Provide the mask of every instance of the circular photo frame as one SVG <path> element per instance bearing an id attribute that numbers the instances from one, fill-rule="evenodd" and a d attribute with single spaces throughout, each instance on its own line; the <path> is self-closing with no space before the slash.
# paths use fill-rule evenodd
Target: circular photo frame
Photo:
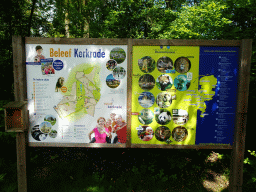
<path id="1" fill-rule="evenodd" d="M 111 71 L 112 71 L 116 68 L 117 64 L 118 63 L 114 60 L 109 60 L 106 64 L 106 68 Z"/>
<path id="2" fill-rule="evenodd" d="M 179 91 L 185 91 L 189 89 L 191 82 L 188 80 L 186 75 L 178 75 L 174 80 L 174 84 L 175 88 Z"/>
<path id="3" fill-rule="evenodd" d="M 52 128 L 52 124 L 50 122 L 46 121 L 42 122 L 39 126 L 39 128 L 41 132 L 46 134 L 50 133 L 50 132 Z"/>
<path id="4" fill-rule="evenodd" d="M 112 59 L 116 61 L 118 65 L 119 64 L 122 63 L 126 59 L 126 55 L 125 51 L 121 48 L 119 47 L 115 47 L 117 48 L 112 49 L 110 53 L 110 59 Z"/>
<path id="5" fill-rule="evenodd" d="M 56 117 L 55 117 L 52 115 L 46 115 L 44 119 L 44 121 L 50 122 L 52 126 L 56 124 Z"/>
<path id="6" fill-rule="evenodd" d="M 149 141 L 153 138 L 154 134 L 154 132 L 152 128 L 148 126 L 139 126 L 141 127 L 137 128 L 138 132 L 137 133 L 138 137 L 143 141 Z"/>
<path id="7" fill-rule="evenodd" d="M 50 134 L 49 132 L 49 137 L 54 138 L 58 137 L 57 136 L 57 131 L 55 130 L 51 130 Z"/>
<path id="8" fill-rule="evenodd" d="M 173 119 L 174 123 L 178 125 L 184 125 L 188 122 L 189 118 L 189 115 L 187 111 L 182 109 L 173 109 L 172 111 Z"/>
<path id="9" fill-rule="evenodd" d="M 140 122 L 141 123 L 145 125 L 151 124 L 152 123 L 154 118 L 154 114 L 151 110 L 147 109 L 142 109 L 139 114 L 138 118 Z"/>
<path id="10" fill-rule="evenodd" d="M 171 111 L 170 113 L 167 109 L 160 109 L 159 113 L 157 114 L 155 114 L 155 120 L 156 120 L 158 124 L 165 125 L 169 123 L 170 123 L 171 119 L 172 119 L 171 115 Z"/>
<path id="11" fill-rule="evenodd" d="M 157 67 L 158 71 L 160 71 L 162 73 L 170 73 L 171 71 L 171 69 L 172 71 L 174 67 L 173 65 L 173 61 L 168 57 L 164 56 L 164 57 L 159 58 L 157 62 Z"/>
<path id="12" fill-rule="evenodd" d="M 188 132 L 186 128 L 184 127 L 179 126 L 179 127 L 174 128 L 172 132 L 172 137 L 175 141 L 179 142 L 183 141 L 187 138 L 188 134 Z"/>
<path id="13" fill-rule="evenodd" d="M 173 84 L 173 80 L 172 79 L 169 75 L 165 74 L 163 74 L 159 76 L 156 81 L 156 84 L 159 90 L 160 89 L 161 91 L 165 91 L 171 88 Z"/>
<path id="14" fill-rule="evenodd" d="M 174 66 L 176 71 L 179 73 L 183 74 L 188 72 L 189 71 L 191 67 L 191 63 L 189 59 L 185 57 L 180 57 L 176 59 L 175 62 Z"/>
<path id="15" fill-rule="evenodd" d="M 139 80 L 139 85 L 141 88 L 142 89 L 146 91 L 148 91 L 154 88 L 155 84 L 155 80 L 153 76 L 149 74 L 144 74 L 146 75 L 141 76 Z"/>
<path id="16" fill-rule="evenodd" d="M 162 141 L 166 141 L 170 138 L 171 134 L 171 132 L 169 128 L 165 126 L 160 126 L 162 127 L 158 127 L 155 132 L 155 136 L 157 140 Z"/>
<path id="17" fill-rule="evenodd" d="M 139 103 L 142 107 L 147 108 L 151 107 L 154 103 L 155 99 L 153 94 L 150 92 L 142 92 L 138 98 Z"/>
<path id="18" fill-rule="evenodd" d="M 125 69 L 122 67 L 116 67 L 113 71 L 113 77 L 116 79 L 123 79 L 125 77 L 126 73 Z"/>
<path id="19" fill-rule="evenodd" d="M 39 130 L 39 125 L 36 125 L 32 128 L 31 133 L 32 137 L 36 140 L 38 141 L 42 141 L 46 139 L 48 134 L 41 132 L 40 128 Z"/>
<path id="20" fill-rule="evenodd" d="M 111 74 L 107 76 L 106 81 L 107 86 L 111 88 L 117 88 L 120 84 L 120 80 L 114 78 L 112 74 Z"/>
<path id="21" fill-rule="evenodd" d="M 161 108 L 168 108 L 172 103 L 172 95 L 170 93 L 166 92 L 162 92 L 158 94 L 156 98 L 156 101 L 157 105 Z"/>
<path id="22" fill-rule="evenodd" d="M 138 65 L 141 71 L 145 73 L 151 73 L 155 68 L 155 60 L 153 59 L 149 56 L 146 56 L 138 60 Z"/>

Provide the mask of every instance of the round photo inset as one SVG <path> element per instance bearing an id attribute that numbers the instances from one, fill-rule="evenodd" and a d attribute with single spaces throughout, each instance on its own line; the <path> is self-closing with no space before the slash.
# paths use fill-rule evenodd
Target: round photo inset
<path id="1" fill-rule="evenodd" d="M 117 88 L 120 84 L 120 80 L 114 78 L 112 74 L 111 74 L 107 76 L 106 81 L 107 86 L 111 88 Z"/>
<path id="2" fill-rule="evenodd" d="M 141 127 L 137 128 L 138 132 L 137 133 L 138 137 L 143 141 L 149 141 L 153 138 L 154 132 L 152 128 L 148 126 L 139 126 Z"/>
<path id="3" fill-rule="evenodd" d="M 117 65 L 117 62 L 114 60 L 109 60 L 106 64 L 106 68 L 111 71 L 113 71 Z"/>
<path id="4" fill-rule="evenodd" d="M 53 125 L 49 122 L 45 121 L 43 122 L 39 125 L 40 132 L 41 131 L 43 133 L 50 133 L 52 126 Z"/>
<path id="5" fill-rule="evenodd" d="M 153 94 L 149 92 L 142 92 L 138 98 L 139 103 L 142 107 L 147 108 L 151 107 L 154 103 L 155 99 Z"/>
<path id="6" fill-rule="evenodd" d="M 172 137 L 175 141 L 179 142 L 183 141 L 187 138 L 188 134 L 187 129 L 184 127 L 179 126 L 179 127 L 174 128 L 172 132 Z"/>
<path id="7" fill-rule="evenodd" d="M 173 80 L 172 79 L 169 75 L 165 74 L 160 75 L 157 79 L 156 82 L 157 87 L 162 91 L 166 91 L 166 90 L 171 88 L 173 84 Z"/>
<path id="8" fill-rule="evenodd" d="M 162 58 L 158 59 L 157 64 L 157 69 L 162 73 L 170 73 L 171 71 L 171 69 L 172 71 L 174 67 L 173 66 L 173 62 L 169 57 L 163 56 L 165 57 L 160 57 Z"/>
<path id="9" fill-rule="evenodd" d="M 161 108 L 167 108 L 171 105 L 172 101 L 172 95 L 170 93 L 166 92 L 162 92 L 158 94 L 156 98 L 156 101 L 157 105 Z"/>
<path id="10" fill-rule="evenodd" d="M 189 89 L 190 85 L 191 84 L 189 80 L 187 80 L 187 76 L 185 75 L 178 75 L 174 80 L 174 84 L 175 88 L 179 91 L 187 91 L 185 90 Z"/>
<path id="11" fill-rule="evenodd" d="M 153 122 L 154 114 L 151 110 L 147 109 L 142 109 L 140 112 L 140 113 L 138 117 L 138 118 L 140 122 L 141 123 L 145 125 L 147 125 Z"/>
<path id="12" fill-rule="evenodd" d="M 155 80 L 153 76 L 149 74 L 144 74 L 146 75 L 141 76 L 139 80 L 139 86 L 144 90 L 148 91 L 154 88 L 155 84 Z"/>
<path id="13" fill-rule="evenodd" d="M 155 132 L 155 136 L 157 140 L 161 141 L 165 141 L 169 139 L 171 135 L 171 133 L 170 129 L 165 126 L 160 126 L 162 127 L 158 127 Z"/>
<path id="14" fill-rule="evenodd" d="M 49 137 L 54 138 L 58 137 L 57 136 L 57 131 L 55 130 L 51 130 L 50 134 L 49 132 Z"/>
<path id="15" fill-rule="evenodd" d="M 56 121 L 56 118 L 52 115 L 46 115 L 46 118 L 45 116 L 44 121 L 50 122 L 52 126 L 55 125 Z"/>
<path id="16" fill-rule="evenodd" d="M 113 71 L 113 77 L 116 79 L 123 79 L 125 77 L 126 73 L 125 69 L 122 67 L 116 67 Z"/>
<path id="17" fill-rule="evenodd" d="M 190 70 L 191 66 L 191 63 L 189 59 L 185 57 L 180 57 L 178 58 L 177 58 L 174 65 L 175 69 L 178 73 L 182 73 L 180 74 L 186 73 Z"/>
<path id="18" fill-rule="evenodd" d="M 178 125 L 182 125 L 186 124 L 189 119 L 189 115 L 187 111 L 186 110 L 178 109 L 174 109 L 172 110 L 173 118 L 174 123 Z"/>
<path id="19" fill-rule="evenodd" d="M 149 56 L 146 56 L 138 60 L 138 65 L 141 71 L 145 73 L 151 73 L 155 68 L 155 60 L 153 59 Z"/>
<path id="20" fill-rule="evenodd" d="M 171 120 L 172 119 L 171 114 L 168 110 L 164 109 L 160 109 L 159 113 L 157 114 L 155 114 L 155 118 L 158 124 L 164 125 L 168 124 Z"/>
<path id="21" fill-rule="evenodd" d="M 116 61 L 118 65 L 119 64 L 122 63 L 126 59 L 126 55 L 125 51 L 121 48 L 119 47 L 115 47 L 117 48 L 112 49 L 110 53 L 110 59 L 112 59 Z"/>

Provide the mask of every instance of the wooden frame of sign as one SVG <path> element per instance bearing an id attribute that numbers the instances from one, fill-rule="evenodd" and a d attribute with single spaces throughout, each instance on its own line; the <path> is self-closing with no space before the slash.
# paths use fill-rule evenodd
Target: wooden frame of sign
<path id="1" fill-rule="evenodd" d="M 242 190 L 243 176 L 243 166 L 246 128 L 246 124 L 248 101 L 250 75 L 250 71 L 252 48 L 252 40 L 249 39 L 245 40 L 153 40 L 131 39 L 89 39 L 77 38 L 73 39 L 61 38 L 34 38 L 36 37 L 23 38 L 19 36 L 13 36 L 13 57 L 14 79 L 14 85 L 15 101 L 27 101 L 26 69 L 25 62 L 26 62 L 25 49 L 25 44 L 62 44 L 85 45 L 128 45 L 127 75 L 128 79 L 132 79 L 132 54 L 133 46 L 137 45 L 142 46 L 162 45 L 163 46 L 215 46 L 222 47 L 220 46 L 240 47 L 238 91 L 234 140 L 233 145 L 220 145 L 216 144 L 212 145 L 208 144 L 202 145 L 157 145 L 131 144 L 131 121 L 132 81 L 127 81 L 127 140 L 126 144 L 103 144 L 89 143 L 91 144 L 80 143 L 76 144 L 72 143 L 48 143 L 44 142 L 40 143 L 28 143 L 27 132 L 17 133 L 17 159 L 18 181 L 18 186 L 19 192 L 27 192 L 26 157 L 26 146 L 35 147 L 98 147 L 113 148 L 117 147 L 122 148 L 159 148 L 182 149 L 232 149 L 230 181 L 230 191 L 237 192 Z"/>

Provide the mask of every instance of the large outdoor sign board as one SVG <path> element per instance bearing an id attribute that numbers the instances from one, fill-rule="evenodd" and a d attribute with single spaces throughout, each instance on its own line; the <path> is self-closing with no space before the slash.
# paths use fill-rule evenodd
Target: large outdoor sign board
<path id="1" fill-rule="evenodd" d="M 107 143 L 109 147 L 120 146 L 150 147 L 154 146 L 187 145 L 191 146 L 213 144 L 231 146 L 234 141 L 235 123 L 239 67 L 239 46 L 230 46 L 178 45 L 174 46 L 157 44 L 151 45 L 145 45 L 127 40 L 127 43 L 119 44 L 106 43 L 100 44 L 64 44 L 58 43 L 50 44 L 31 42 L 26 44 L 26 58 L 27 92 L 30 125 L 29 130 L 29 143 L 35 146 L 64 144 L 86 144 L 96 146 L 91 143 Z"/>

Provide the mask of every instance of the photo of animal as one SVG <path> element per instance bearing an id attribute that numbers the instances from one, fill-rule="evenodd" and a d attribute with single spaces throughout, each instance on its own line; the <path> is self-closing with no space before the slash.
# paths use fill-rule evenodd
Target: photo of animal
<path id="1" fill-rule="evenodd" d="M 162 109 L 161 108 L 160 113 L 159 115 L 156 115 L 156 119 L 157 123 L 162 124 L 160 125 L 165 125 L 169 123 L 171 120 L 172 119 L 171 114 L 168 110 L 164 109 Z"/>
<path id="2" fill-rule="evenodd" d="M 55 92 L 59 92 L 60 91 L 62 86 L 63 86 L 64 82 L 64 78 L 63 77 L 59 77 L 56 84 L 55 91 Z"/>
<path id="3" fill-rule="evenodd" d="M 140 115 L 138 116 L 139 120 L 141 123 L 146 125 L 151 123 L 153 122 L 154 114 L 151 110 L 147 109 L 143 109 L 140 111 Z"/>
<path id="4" fill-rule="evenodd" d="M 188 133 L 186 128 L 180 126 L 175 128 L 174 129 L 172 132 L 172 136 L 175 141 L 179 142 L 184 141 L 187 137 Z"/>
<path id="5" fill-rule="evenodd" d="M 138 59 L 138 65 L 141 71 L 145 73 L 151 73 L 155 68 L 155 60 L 148 56 L 146 56 L 140 59 Z"/>
<path id="6" fill-rule="evenodd" d="M 165 126 L 160 126 L 162 127 L 158 127 L 155 132 L 155 136 L 157 140 L 161 141 L 165 141 L 169 139 L 171 135 L 171 132 L 169 128 Z"/>
<path id="7" fill-rule="evenodd" d="M 158 94 L 156 100 L 157 105 L 161 108 L 165 108 L 169 107 L 172 103 L 172 95 L 169 93 L 166 92 L 162 92 Z"/>
<path id="8" fill-rule="evenodd" d="M 190 70 L 191 66 L 191 63 L 189 59 L 185 57 L 178 57 L 180 58 L 176 59 L 174 66 L 175 66 L 175 70 L 179 73 L 184 74 L 182 73 L 186 73 Z"/>
<path id="9" fill-rule="evenodd" d="M 173 84 L 173 80 L 172 79 L 169 75 L 163 74 L 158 77 L 156 83 L 157 81 L 157 87 L 162 91 L 166 91 L 166 90 L 171 88 Z"/>
<path id="10" fill-rule="evenodd" d="M 168 57 L 161 57 L 157 62 L 157 66 L 158 70 L 162 73 L 168 73 L 166 72 L 173 69 L 173 64 L 172 60 Z"/>

